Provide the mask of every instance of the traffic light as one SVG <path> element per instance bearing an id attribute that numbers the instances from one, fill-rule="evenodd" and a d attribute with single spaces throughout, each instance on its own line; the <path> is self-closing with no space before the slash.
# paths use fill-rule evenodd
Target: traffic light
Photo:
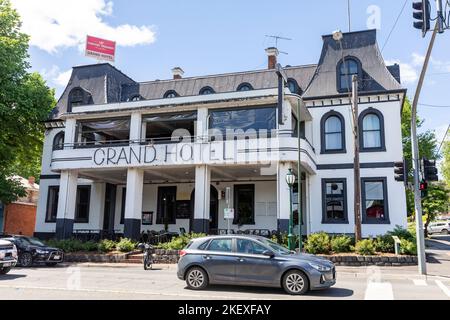
<path id="1" fill-rule="evenodd" d="M 425 181 L 438 181 L 438 171 L 436 167 L 436 160 L 429 160 L 425 158 L 422 159 L 423 177 Z"/>
<path id="2" fill-rule="evenodd" d="M 402 181 L 406 184 L 408 180 L 408 175 L 407 164 L 405 160 L 397 162 L 394 163 L 394 173 L 395 181 Z"/>
<path id="3" fill-rule="evenodd" d="M 423 0 L 419 2 L 413 2 L 413 9 L 417 11 L 413 11 L 413 19 L 418 20 L 413 23 L 414 28 L 422 30 L 422 35 L 424 38 L 426 34 L 430 29 L 430 20 L 431 22 L 430 13 L 430 8 L 431 10 L 430 1 L 428 0 Z"/>
<path id="4" fill-rule="evenodd" d="M 422 180 L 419 185 L 419 189 L 421 192 L 421 197 L 424 198 L 428 195 L 428 183 L 424 180 Z"/>

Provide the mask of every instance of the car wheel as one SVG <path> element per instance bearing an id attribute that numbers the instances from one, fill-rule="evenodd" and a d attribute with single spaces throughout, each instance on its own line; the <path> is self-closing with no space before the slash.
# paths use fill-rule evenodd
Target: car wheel
<path id="1" fill-rule="evenodd" d="M 307 292 L 309 288 L 309 282 L 308 277 L 302 272 L 297 270 L 293 270 L 288 272 L 284 275 L 282 282 L 282 285 L 284 289 L 288 294 L 295 295 L 301 295 Z"/>
<path id="2" fill-rule="evenodd" d="M 53 267 L 57 265 L 58 264 L 53 262 L 50 262 L 46 263 L 46 266 L 51 267 Z"/>
<path id="3" fill-rule="evenodd" d="M 186 275 L 186 281 L 187 285 L 190 289 L 197 290 L 201 290 L 207 287 L 208 283 L 208 277 L 205 271 L 202 269 L 198 267 L 194 267 L 190 269 L 189 270 Z"/>
<path id="4" fill-rule="evenodd" d="M 449 233 L 449 230 L 445 229 L 443 229 L 441 233 L 441 234 L 446 235 L 450 234 Z"/>
<path id="5" fill-rule="evenodd" d="M 8 273 L 11 269 L 12 268 L 8 267 L 6 268 L 0 268 L 0 275 L 3 275 Z"/>
<path id="6" fill-rule="evenodd" d="M 33 262 L 32 256 L 31 253 L 26 252 L 22 254 L 21 254 L 19 258 L 20 265 L 23 267 L 28 267 L 32 266 Z"/>

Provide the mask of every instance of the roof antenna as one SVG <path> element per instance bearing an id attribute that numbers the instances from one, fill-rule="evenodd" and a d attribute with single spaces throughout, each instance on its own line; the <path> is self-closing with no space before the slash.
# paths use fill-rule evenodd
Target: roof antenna
<path id="1" fill-rule="evenodd" d="M 265 37 L 271 38 L 275 39 L 275 48 L 277 48 L 277 50 L 281 53 L 288 55 L 288 54 L 289 53 L 285 52 L 278 50 L 278 41 L 281 40 L 285 40 L 289 41 L 293 40 L 293 39 L 280 36 L 276 35 L 265 35 Z"/>

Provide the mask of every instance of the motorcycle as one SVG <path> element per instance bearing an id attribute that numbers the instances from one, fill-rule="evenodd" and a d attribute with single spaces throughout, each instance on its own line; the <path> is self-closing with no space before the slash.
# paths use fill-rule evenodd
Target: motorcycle
<path id="1" fill-rule="evenodd" d="M 144 270 L 147 270 L 152 269 L 153 262 L 153 258 L 155 257 L 153 245 L 152 247 L 151 245 L 146 243 L 144 244 L 143 245 L 142 243 L 137 246 L 144 252 L 143 260 L 144 268 Z"/>

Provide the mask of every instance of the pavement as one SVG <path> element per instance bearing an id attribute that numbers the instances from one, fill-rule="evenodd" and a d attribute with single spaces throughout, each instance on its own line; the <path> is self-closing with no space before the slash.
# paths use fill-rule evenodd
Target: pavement
<path id="1" fill-rule="evenodd" d="M 137 300 L 212 300 L 217 299 L 226 300 L 230 299 L 249 300 L 276 300 L 280 299 L 305 300 L 351 299 L 384 300 L 450 300 L 450 236 L 434 236 L 427 244 L 428 276 L 418 276 L 417 266 L 393 267 L 337 267 L 337 284 L 330 289 L 311 292 L 304 296 L 287 296 L 281 289 L 249 287 L 219 286 L 211 286 L 203 291 L 194 291 L 187 289 L 185 283 L 176 277 L 176 265 L 156 265 L 154 269 L 145 271 L 141 265 L 119 264 L 96 264 L 92 263 L 66 264 L 51 268 L 47 267 L 15 268 L 7 275 L 0 277 L 0 300 L 34 299 L 54 300 L 58 299 L 83 300 L 122 300 L 126 299 Z"/>

